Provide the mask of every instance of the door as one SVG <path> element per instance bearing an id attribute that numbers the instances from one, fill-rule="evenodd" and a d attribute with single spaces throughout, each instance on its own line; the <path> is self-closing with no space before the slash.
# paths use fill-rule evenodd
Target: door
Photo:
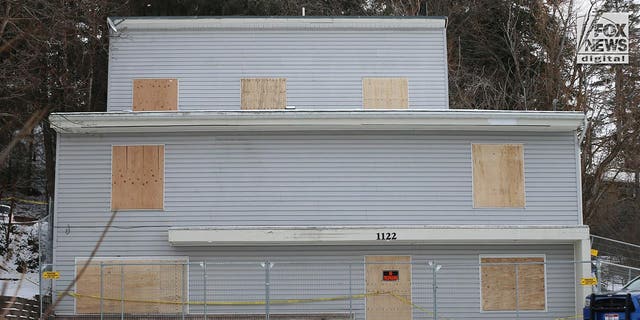
<path id="1" fill-rule="evenodd" d="M 366 297 L 366 320 L 412 320 L 411 291 L 411 256 L 366 256 L 365 260 L 366 264 L 366 292 L 371 294 Z"/>

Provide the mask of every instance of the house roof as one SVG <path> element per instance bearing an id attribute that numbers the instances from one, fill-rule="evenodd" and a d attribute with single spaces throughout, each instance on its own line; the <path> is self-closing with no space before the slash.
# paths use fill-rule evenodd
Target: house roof
<path id="1" fill-rule="evenodd" d="M 107 20 L 112 26 L 112 31 L 127 30 L 168 30 L 187 29 L 191 30 L 204 29 L 287 29 L 366 29 L 370 30 L 383 29 L 444 29 L 446 25 L 446 17 L 427 17 L 423 16 L 411 17 L 363 17 L 355 16 L 326 17 L 298 16 L 276 17 L 216 16 L 214 17 L 112 17 Z"/>
<path id="2" fill-rule="evenodd" d="M 59 113 L 52 114 L 49 119 L 52 127 L 60 133 L 150 132 L 229 131 L 296 131 L 377 130 L 381 131 L 402 130 L 467 130 L 490 131 L 574 131 L 583 123 L 584 115 L 579 112 L 509 111 L 477 110 L 453 110 L 389 110 L 311 111 L 289 110 L 231 111 L 140 112 Z"/>

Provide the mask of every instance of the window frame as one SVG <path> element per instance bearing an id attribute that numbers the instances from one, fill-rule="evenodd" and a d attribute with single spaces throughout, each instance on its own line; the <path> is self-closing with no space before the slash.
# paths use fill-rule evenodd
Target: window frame
<path id="1" fill-rule="evenodd" d="M 109 168 L 110 172 L 109 181 L 110 185 L 109 190 L 109 212 L 120 211 L 165 211 L 166 207 L 166 144 L 161 143 L 157 144 L 145 144 L 134 143 L 130 144 L 109 144 L 110 156 Z M 114 153 L 113 151 L 115 146 L 119 147 L 152 146 L 162 146 L 163 151 L 162 155 L 163 159 L 162 164 L 163 164 L 162 169 L 163 176 L 162 183 L 162 208 L 127 208 L 113 209 L 113 167 Z"/>
<path id="2" fill-rule="evenodd" d="M 185 280 L 187 285 L 182 284 L 185 290 L 184 295 L 189 302 L 190 293 L 190 289 L 188 284 L 190 279 L 190 261 L 189 256 L 163 256 L 151 256 L 129 257 L 114 256 L 112 257 L 106 256 L 94 257 L 78 256 L 74 257 L 73 273 L 73 277 L 76 281 L 73 286 L 73 292 L 77 292 L 78 278 L 77 280 L 79 262 L 83 262 L 82 266 L 87 260 L 92 259 L 88 266 L 98 264 L 104 261 L 134 261 L 138 260 L 161 261 L 165 260 L 168 261 L 184 260 L 184 268 L 183 272 L 184 276 L 183 282 Z M 90 315 L 92 314 L 78 313 L 77 310 L 77 303 L 78 299 L 73 299 L 73 315 Z M 187 302 L 185 312 L 189 313 L 190 304 Z"/>
<path id="3" fill-rule="evenodd" d="M 362 98 L 361 101 L 363 110 L 405 110 L 409 109 L 410 105 L 409 90 L 409 77 L 390 77 L 375 76 L 371 77 L 361 77 L 361 94 Z M 390 107 L 382 107 L 375 104 L 369 106 L 365 101 L 372 100 L 377 100 L 375 99 L 368 99 L 366 94 L 364 94 L 369 92 L 365 89 L 370 87 L 367 82 L 371 81 L 371 87 L 377 87 L 373 84 L 376 80 L 381 81 L 387 81 L 391 83 L 394 81 L 399 81 L 400 87 L 405 87 L 406 91 L 401 94 L 398 99 L 404 103 L 406 100 L 406 105 L 402 105 Z M 387 97 L 385 98 L 388 100 L 394 100 Z"/>
<path id="4" fill-rule="evenodd" d="M 548 312 L 548 283 L 547 264 L 548 262 L 546 254 L 506 254 L 497 253 L 493 254 L 478 254 L 478 265 L 479 287 L 480 293 L 478 301 L 479 301 L 479 309 L 480 313 L 544 313 Z M 538 310 L 484 310 L 482 302 L 483 298 L 482 266 L 482 258 L 510 258 L 514 259 L 525 258 L 542 258 L 544 282 L 544 309 Z"/>
<path id="5" fill-rule="evenodd" d="M 244 77 L 240 79 L 240 110 L 245 111 L 260 111 L 264 110 L 268 111 L 277 110 L 285 110 L 287 107 L 288 96 L 287 85 L 287 78 L 283 77 Z M 261 80 L 268 82 L 270 81 L 277 82 L 283 81 L 284 85 L 284 92 L 282 98 L 285 104 L 281 107 L 279 106 L 267 108 L 261 108 L 245 107 L 244 98 L 244 92 L 245 82 L 255 81 L 257 82 Z"/>
<path id="6" fill-rule="evenodd" d="M 502 210 L 527 209 L 526 175 L 525 143 L 521 142 L 499 143 L 491 142 L 487 143 L 479 142 L 471 142 L 470 145 L 471 171 L 471 189 L 472 199 L 471 204 L 473 209 L 488 210 Z M 476 206 L 475 181 L 475 175 L 474 154 L 473 149 L 474 145 L 504 146 L 521 146 L 522 150 L 522 185 L 523 197 L 522 206 Z"/>
<path id="7" fill-rule="evenodd" d="M 131 78 L 131 95 L 130 104 L 132 112 L 176 112 L 180 111 L 180 82 L 178 78 L 155 78 L 144 77 L 140 78 Z M 176 99 L 175 103 L 176 105 L 175 110 L 134 110 L 135 92 L 135 82 L 138 80 L 174 80 L 176 84 Z"/>

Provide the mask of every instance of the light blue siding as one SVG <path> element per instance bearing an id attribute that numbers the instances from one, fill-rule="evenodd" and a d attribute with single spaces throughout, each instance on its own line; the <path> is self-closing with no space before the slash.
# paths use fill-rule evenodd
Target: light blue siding
<path id="1" fill-rule="evenodd" d="M 62 135 L 59 151 L 57 208 L 63 223 L 101 223 L 106 221 L 110 206 L 111 170 L 111 145 L 136 144 L 165 144 L 165 211 L 132 211 L 121 214 L 120 223 L 131 224 L 150 222 L 163 226 L 186 226 L 201 225 L 203 221 L 220 226 L 262 225 L 267 226 L 388 225 L 390 216 L 396 225 L 462 224 L 467 225 L 578 225 L 577 182 L 573 134 L 522 133 L 518 134 L 461 133 L 321 134 L 292 132 L 283 134 L 196 134 Z M 472 209 L 471 143 L 524 143 L 526 207 L 522 209 Z"/>
<path id="2" fill-rule="evenodd" d="M 448 109 L 448 99 L 445 30 L 441 28 L 422 28 L 397 30 L 361 29 L 347 30 L 315 29 L 311 27 L 303 29 L 261 29 L 242 30 L 221 28 L 197 30 L 125 30 L 110 39 L 108 111 L 132 110 L 132 79 L 137 78 L 177 78 L 179 82 L 179 109 L 184 111 L 201 110 L 240 110 L 240 79 L 254 77 L 281 77 L 287 79 L 287 104 L 302 110 L 334 109 L 362 109 L 362 77 L 408 77 L 410 109 Z"/>
<path id="3" fill-rule="evenodd" d="M 203 269 L 198 262 L 207 260 L 208 301 L 260 301 L 264 299 L 265 270 L 259 264 L 267 259 L 274 263 L 270 276 L 271 299 L 296 299 L 343 296 L 349 294 L 350 283 L 352 294 L 365 293 L 365 279 L 363 262 L 366 255 L 410 255 L 414 264 L 412 268 L 412 302 L 428 311 L 433 310 L 432 273 L 426 262 L 434 260 L 443 267 L 437 274 L 437 300 L 440 317 L 448 319 L 516 319 L 515 312 L 480 312 L 480 274 L 478 264 L 480 255 L 506 254 L 515 256 L 530 255 L 544 255 L 546 259 L 546 281 L 547 311 L 520 312 L 519 319 L 550 319 L 573 316 L 575 299 L 574 282 L 573 249 L 571 244 L 537 245 L 456 245 L 380 246 L 272 247 L 268 248 L 246 247 L 213 248 L 203 247 L 160 248 L 154 245 L 162 242 L 162 231 L 156 231 L 157 239 L 139 240 L 136 230 L 113 230 L 107 238 L 106 246 L 101 249 L 98 256 L 108 257 L 121 256 L 125 257 L 174 255 L 189 257 L 189 301 L 203 301 Z M 329 302 L 277 305 L 271 306 L 271 313 L 304 313 L 349 312 L 349 300 L 339 300 Z M 66 252 L 58 257 L 57 268 L 63 276 L 56 284 L 59 290 L 68 284 L 73 273 L 73 257 L 89 251 Z M 251 306 L 210 306 L 207 313 L 264 313 L 264 305 Z M 359 320 L 365 320 L 365 299 L 353 299 L 351 308 Z M 60 304 L 59 314 L 73 313 L 73 299 L 67 298 Z M 413 319 L 432 319 L 432 314 L 414 308 Z M 115 238 L 128 238 L 131 245 L 124 247 L 108 244 Z M 196 305 L 189 307 L 189 313 L 201 313 L 204 307 Z M 86 241 L 94 241 L 98 236 L 96 231 L 87 233 Z M 76 237 L 86 231 L 71 231 Z"/>
<path id="4" fill-rule="evenodd" d="M 69 283 L 75 257 L 87 257 L 110 215 L 111 145 L 165 144 L 165 210 L 120 211 L 97 257 L 186 256 L 193 262 L 204 260 L 229 261 L 256 261 L 266 259 L 312 264 L 308 268 L 286 271 L 287 264 L 277 265 L 274 275 L 281 282 L 274 286 L 274 296 L 282 298 L 299 290 L 309 293 L 318 281 L 319 292 L 328 296 L 343 294 L 344 287 L 321 285 L 318 273 L 329 270 L 344 280 L 346 268 L 334 266 L 324 267 L 323 261 L 362 262 L 365 255 L 411 255 L 423 265 L 414 269 L 414 297 L 417 304 L 431 306 L 431 274 L 426 272 L 426 260 L 434 259 L 445 266 L 441 281 L 441 312 L 455 319 L 512 319 L 514 314 L 479 313 L 479 270 L 467 264 L 477 264 L 479 254 L 547 254 L 547 261 L 569 261 L 573 259 L 573 246 L 569 244 L 521 245 L 465 245 L 281 247 L 266 248 L 238 247 L 225 248 L 171 247 L 168 241 L 168 228 L 178 226 L 268 226 L 387 225 L 391 222 L 395 225 L 578 225 L 574 133 L 534 133 L 428 132 L 398 132 L 322 133 L 318 132 L 254 133 L 191 133 L 59 135 L 55 260 L 56 267 L 64 277 L 56 283 L 59 290 Z M 524 145 L 526 209 L 472 209 L 471 143 L 520 143 Z M 523 315 L 520 319 L 547 319 L 572 314 L 575 300 L 573 264 L 547 268 L 549 311 Z M 234 267 L 236 282 L 221 278 L 219 284 L 247 286 L 244 297 L 259 297 L 264 287 L 249 280 L 259 276 L 257 267 L 249 270 Z M 322 310 L 343 310 L 345 301 L 305 306 L 276 306 L 274 312 L 288 312 Z M 201 270 L 196 266 L 190 266 L 190 300 L 201 299 Z M 236 299 L 234 291 L 223 286 L 213 290 L 210 294 Z M 67 298 L 57 311 L 61 313 L 73 313 L 73 301 Z M 351 289 L 363 291 L 362 270 L 351 274 L 359 285 Z M 361 320 L 364 307 L 362 300 L 355 302 L 354 307 Z M 427 314 L 415 311 L 416 319 L 428 319 Z M 197 306 L 191 306 L 191 312 L 203 311 Z M 211 273 L 212 282 L 220 275 Z"/>

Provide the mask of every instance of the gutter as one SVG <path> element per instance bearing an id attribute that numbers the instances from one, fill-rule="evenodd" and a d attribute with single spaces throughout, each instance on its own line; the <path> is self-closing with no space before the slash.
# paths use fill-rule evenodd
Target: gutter
<path id="1" fill-rule="evenodd" d="M 178 132 L 209 131 L 288 131 L 375 130 L 387 131 L 392 130 L 466 130 L 493 131 L 574 131 L 579 127 L 583 119 L 583 114 L 579 112 L 528 112 L 506 111 L 464 110 L 395 110 L 379 111 L 363 110 L 341 111 L 316 111 L 267 110 L 263 111 L 193 111 L 171 112 L 112 112 L 90 113 L 54 113 L 49 118 L 52 126 L 58 133 L 100 133 L 123 132 Z"/>
<path id="2" fill-rule="evenodd" d="M 285 29 L 306 29 L 310 30 L 323 29 L 354 29 L 381 30 L 385 29 L 408 30 L 443 29 L 446 24 L 446 17 L 427 17 L 423 16 L 409 17 L 382 17 L 310 16 L 288 16 L 256 17 L 238 16 L 234 17 L 226 16 L 211 16 L 209 17 L 109 17 L 110 20 L 130 31 L 135 30 L 184 30 L 217 29 L 265 30 L 274 29 L 280 30 Z"/>

